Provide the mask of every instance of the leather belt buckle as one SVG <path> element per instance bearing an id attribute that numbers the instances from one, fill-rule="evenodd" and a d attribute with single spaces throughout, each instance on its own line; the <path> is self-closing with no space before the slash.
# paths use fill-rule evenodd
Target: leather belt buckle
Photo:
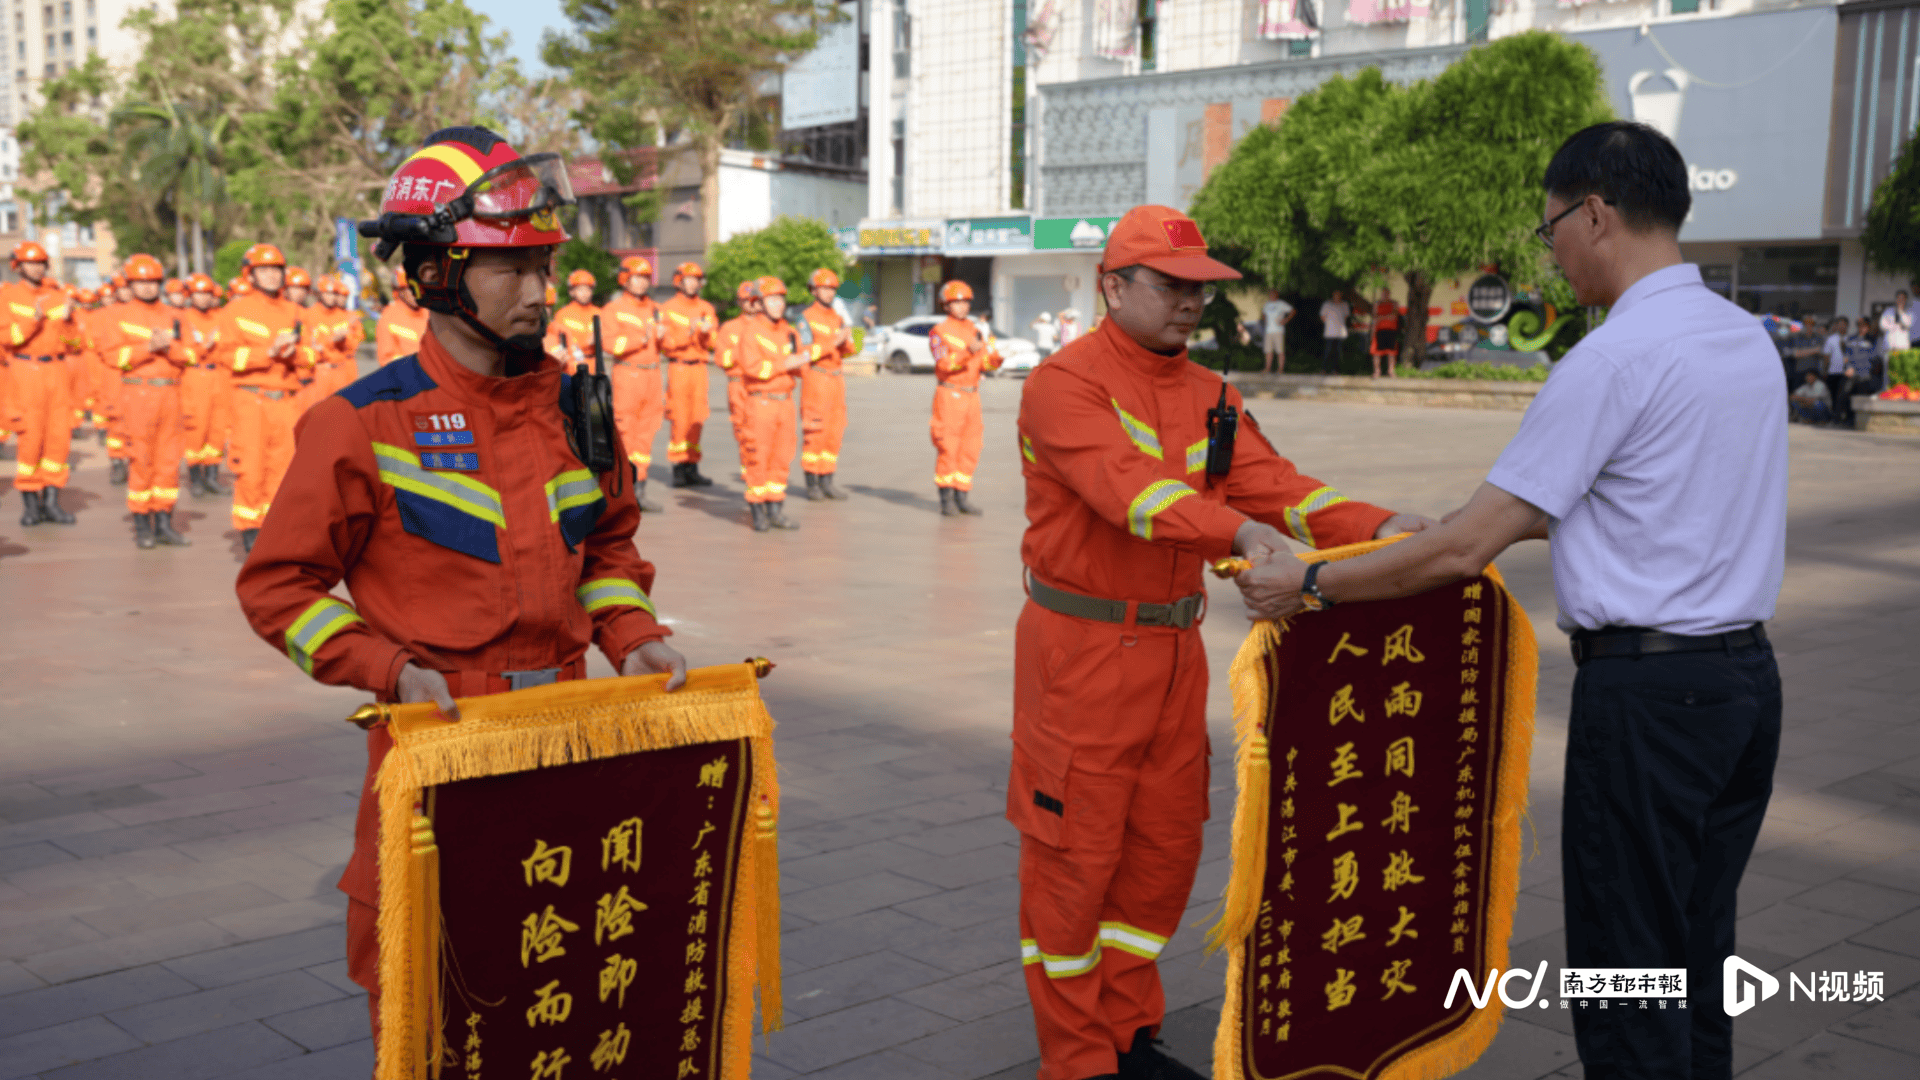
<path id="1" fill-rule="evenodd" d="M 557 683 L 562 667 L 551 668 L 501 672 L 501 677 L 508 682 L 510 690 L 518 690 Z"/>
<path id="2" fill-rule="evenodd" d="M 1570 637 L 1569 641 L 1572 658 L 1577 667 L 1584 662 L 1585 657 L 1584 640 L 1578 635 Z"/>

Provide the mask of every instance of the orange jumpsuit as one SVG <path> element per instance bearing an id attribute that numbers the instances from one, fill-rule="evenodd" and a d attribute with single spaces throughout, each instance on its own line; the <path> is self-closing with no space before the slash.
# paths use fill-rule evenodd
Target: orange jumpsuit
<path id="1" fill-rule="evenodd" d="M 741 315 L 720 324 L 715 332 L 715 363 L 726 374 L 729 418 L 736 445 L 740 449 L 744 468 L 749 427 L 747 423 L 748 401 L 739 361 L 740 334 L 749 316 Z"/>
<path id="2" fill-rule="evenodd" d="M 710 416 L 707 364 L 712 361 L 718 322 L 715 309 L 708 301 L 677 292 L 660 306 L 660 347 L 668 367 L 669 460 L 674 463 L 697 463 L 702 460 L 701 439 L 706 419 Z"/>
<path id="3" fill-rule="evenodd" d="M 272 343 L 306 317 L 305 309 L 282 298 L 254 291 L 236 298 L 221 310 L 215 354 L 233 375 L 233 429 L 230 436 L 231 466 L 235 475 L 232 511 L 233 528 L 243 530 L 260 528 L 293 456 L 293 430 L 300 413 L 300 378 L 312 369 L 315 351 L 308 345 L 296 344 L 291 356 L 276 359 L 268 354 Z"/>
<path id="4" fill-rule="evenodd" d="M 383 366 L 417 351 L 428 326 L 429 313 L 426 309 L 410 307 L 406 302 L 396 298 L 384 308 L 376 324 L 375 339 L 377 362 Z"/>
<path id="5" fill-rule="evenodd" d="M 1207 668 L 1199 628 L 1204 563 L 1229 555 L 1236 530 L 1251 516 L 1312 545 L 1329 546 L 1370 539 L 1391 512 L 1348 500 L 1278 456 L 1251 418 L 1243 413 L 1229 476 L 1206 474 L 1206 412 L 1220 400 L 1221 378 L 1179 355 L 1166 357 L 1141 348 L 1110 321 L 1053 355 L 1025 385 L 1018 424 L 1029 519 L 1021 556 L 1034 581 L 1084 596 L 1127 602 L 1127 622 L 1105 622 L 1062 615 L 1029 600 L 1017 621 L 1012 765 L 1006 815 L 1021 833 L 1020 946 L 1042 1052 L 1041 1080 L 1073 1080 L 1116 1071 L 1116 1054 L 1129 1048 L 1138 1029 L 1160 1025 L 1165 1001 L 1155 960 L 1177 928 L 1190 898 L 1208 812 Z M 1193 620 L 1187 627 L 1137 624 L 1133 605 L 1182 602 Z"/>
<path id="6" fill-rule="evenodd" d="M 846 411 L 843 360 L 854 354 L 851 339 L 834 348 L 827 345 L 846 325 L 832 307 L 815 302 L 801 313 L 812 333 L 811 363 L 803 370 L 801 416 L 803 444 L 800 460 L 806 473 L 829 475 L 835 473 L 846 426 Z"/>
<path id="7" fill-rule="evenodd" d="M 555 312 L 548 326 L 545 341 L 548 348 L 564 343 L 569 352 L 568 367 L 575 370 L 584 364 L 590 367 L 593 362 L 593 319 L 597 316 L 602 317 L 602 333 L 605 337 L 610 331 L 601 307 L 590 304 L 581 304 L 571 301 Z M 577 362 L 572 359 L 575 349 L 586 360 Z"/>
<path id="8" fill-rule="evenodd" d="M 120 372 L 98 346 L 112 333 L 116 312 L 125 305 L 110 301 L 94 311 L 81 311 L 77 320 L 81 335 L 85 341 L 83 348 L 91 373 L 97 427 L 104 432 L 103 441 L 109 460 L 129 460 L 131 452 L 119 417 Z"/>
<path id="9" fill-rule="evenodd" d="M 68 457 L 73 423 L 72 378 L 65 357 L 82 328 L 66 321 L 74 307 L 61 288 L 48 277 L 37 288 L 23 279 L 0 285 L 0 300 L 5 306 L 11 389 L 12 426 L 19 434 L 14 487 L 23 492 L 66 487 L 69 477 Z"/>
<path id="10" fill-rule="evenodd" d="M 173 510 L 179 496 L 178 473 L 184 442 L 180 388 L 182 373 L 195 365 L 199 355 L 189 344 L 183 311 L 158 302 L 135 301 L 117 308 L 115 322 L 107 328 L 108 336 L 96 344 L 121 374 L 120 412 L 131 455 L 126 499 L 133 514 Z M 184 338 L 158 353 L 151 351 L 150 341 L 156 330 L 170 333 L 178 321 Z"/>
<path id="11" fill-rule="evenodd" d="M 180 389 L 184 432 L 184 458 L 189 465 L 216 465 L 222 461 L 231 425 L 232 403 L 231 375 L 214 355 L 220 314 L 217 309 L 202 311 L 190 307 L 180 313 L 182 326 L 199 361 L 182 373 Z"/>
<path id="12" fill-rule="evenodd" d="M 797 378 L 783 367 L 801 347 L 798 332 L 784 319 L 775 321 L 760 313 L 743 318 L 734 355 L 742 377 L 746 436 L 740 445 L 747 503 L 783 502 L 795 449 L 793 390 Z"/>
<path id="13" fill-rule="evenodd" d="M 648 297 L 637 298 L 623 290 L 602 307 L 602 345 L 614 363 L 611 373 L 616 427 L 628 456 L 643 483 L 651 463 L 651 448 L 662 422 L 664 407 L 658 347 L 658 306 Z"/>
<path id="14" fill-rule="evenodd" d="M 928 337 L 938 383 L 933 403 L 930 428 L 932 441 L 936 449 L 936 486 L 970 492 L 982 448 L 983 426 L 978 390 L 982 372 L 997 369 L 1000 361 L 991 344 L 972 321 L 950 317 L 934 327 Z M 979 351 L 969 350 L 974 342 L 982 343 Z"/>
<path id="15" fill-rule="evenodd" d="M 553 671 L 559 680 L 584 677 L 586 648 L 596 643 L 617 670 L 630 650 L 667 636 L 648 598 L 655 570 L 639 556 L 632 538 L 640 517 L 631 484 L 612 495 L 569 451 L 558 406 L 561 367 L 550 359 L 532 373 L 509 379 L 485 378 L 459 365 L 429 333 L 415 356 L 384 368 L 321 402 L 298 423 L 297 448 L 277 510 L 267 521 L 236 583 L 242 609 L 256 633 L 322 684 L 352 686 L 393 702 L 398 674 L 407 662 L 445 673 L 453 695 L 463 697 L 509 690 L 506 672 Z M 371 992 L 370 1009 L 378 1024 L 377 772 L 392 742 L 383 724 L 367 735 L 368 766 L 356 823 L 354 852 L 338 885 L 347 895 L 348 975 Z M 351 604 L 331 592 L 344 579 Z M 564 510 L 551 511 L 556 492 Z"/>
<path id="16" fill-rule="evenodd" d="M 307 389 L 303 409 L 307 409 L 353 382 L 357 376 L 355 353 L 364 333 L 356 313 L 322 304 L 307 309 L 307 324 L 310 329 L 303 337 L 313 345 L 316 359 L 313 382 Z M 344 331 L 344 338 L 336 344 L 333 336 L 337 330 Z"/>

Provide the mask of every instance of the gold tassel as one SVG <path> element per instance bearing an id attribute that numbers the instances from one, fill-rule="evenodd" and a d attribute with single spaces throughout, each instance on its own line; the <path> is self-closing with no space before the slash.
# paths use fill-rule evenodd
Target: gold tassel
<path id="1" fill-rule="evenodd" d="M 1232 869 L 1220 919 L 1207 935 L 1207 952 L 1213 952 L 1246 939 L 1257 919 L 1260 897 L 1264 883 L 1270 789 L 1269 739 L 1265 730 L 1270 700 L 1265 656 L 1279 644 L 1285 623 L 1257 621 L 1232 662 L 1229 674 L 1238 746 L 1236 761 L 1237 794 L 1230 849 Z"/>
<path id="2" fill-rule="evenodd" d="M 780 944 L 781 918 L 776 818 L 764 795 L 756 811 L 756 835 L 753 848 L 753 871 L 757 892 L 756 915 L 756 967 L 763 1033 L 781 1030 L 784 1026 Z"/>
<path id="3" fill-rule="evenodd" d="M 439 1080 L 445 1050 L 439 980 L 441 925 L 439 907 L 439 860 L 431 820 L 419 813 L 412 817 L 412 855 L 409 883 L 413 898 L 413 936 L 414 954 L 410 959 L 413 998 L 430 1022 L 414 1025 L 413 1060 L 427 1062 L 432 1078 Z"/>

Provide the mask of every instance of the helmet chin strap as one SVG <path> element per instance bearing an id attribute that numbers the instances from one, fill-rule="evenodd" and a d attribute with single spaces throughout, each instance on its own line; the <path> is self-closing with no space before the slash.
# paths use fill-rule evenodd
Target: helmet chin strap
<path id="1" fill-rule="evenodd" d="M 503 354 L 509 374 L 517 374 L 537 368 L 544 354 L 544 336 L 546 317 L 543 312 L 541 333 L 502 336 L 480 320 L 475 302 L 464 280 L 468 259 L 453 254 L 456 249 L 449 249 L 439 259 L 444 271 L 444 284 L 434 286 L 410 277 L 410 288 L 417 288 L 420 305 L 430 311 L 456 316 L 482 336 L 487 342 Z"/>

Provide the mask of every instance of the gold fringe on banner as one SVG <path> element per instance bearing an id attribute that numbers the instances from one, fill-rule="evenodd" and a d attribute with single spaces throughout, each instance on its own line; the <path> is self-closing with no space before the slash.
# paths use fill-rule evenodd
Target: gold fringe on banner
<path id="1" fill-rule="evenodd" d="M 379 916 L 381 1002 L 375 1076 L 380 1080 L 424 1080 L 438 1076 L 448 1054 L 441 1042 L 439 868 L 430 822 L 418 815 L 423 792 L 439 784 L 660 749 L 745 738 L 751 740 L 754 814 L 743 824 L 725 992 L 729 1048 L 719 1080 L 747 1080 L 750 1066 L 754 988 L 759 988 L 764 1031 L 781 1027 L 777 833 L 779 790 L 772 740 L 774 724 L 759 697 L 754 663 L 694 669 L 683 689 L 667 694 L 664 675 L 571 681 L 509 693 L 460 699 L 461 722 L 445 722 L 431 703 L 379 706 L 395 742 L 379 772 L 381 910 Z"/>
<path id="2" fill-rule="evenodd" d="M 1218 1080 L 1246 1080 L 1240 1049 L 1246 1009 L 1243 990 L 1248 939 L 1255 924 L 1264 883 L 1271 780 L 1265 724 L 1269 699 L 1264 658 L 1280 641 L 1288 622 L 1257 622 L 1230 667 L 1237 741 L 1237 792 L 1231 847 L 1232 869 L 1220 920 L 1208 933 L 1209 951 L 1225 946 L 1229 954 L 1225 999 L 1215 1041 L 1213 1076 Z M 1526 811 L 1538 672 L 1537 642 L 1527 613 L 1506 589 L 1497 568 L 1489 564 L 1483 573 L 1503 590 L 1509 621 L 1505 723 L 1505 741 L 1495 803 L 1501 809 L 1493 824 L 1488 926 L 1506 929 L 1492 936 L 1488 957 L 1491 968 L 1507 968 L 1510 930 L 1517 900 L 1521 817 Z M 1443 1080 L 1469 1066 L 1492 1044 L 1505 1011 L 1496 998 L 1489 1008 L 1474 1010 L 1464 1025 L 1442 1038 L 1414 1050 L 1388 1067 L 1377 1080 Z M 1367 554 L 1404 539 L 1403 535 L 1298 555 L 1302 561 L 1338 561 Z"/>

